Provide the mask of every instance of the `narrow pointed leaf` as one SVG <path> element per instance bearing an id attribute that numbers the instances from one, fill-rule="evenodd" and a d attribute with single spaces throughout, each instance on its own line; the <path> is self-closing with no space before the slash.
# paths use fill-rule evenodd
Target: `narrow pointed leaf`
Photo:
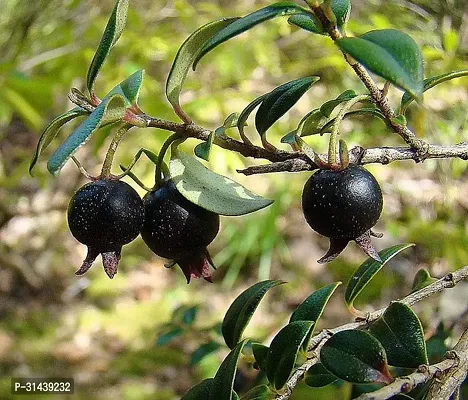
<path id="1" fill-rule="evenodd" d="M 168 76 L 166 84 L 166 97 L 174 108 L 180 107 L 179 98 L 182 88 L 189 70 L 196 56 L 206 41 L 212 37 L 219 31 L 236 20 L 238 18 L 230 18 L 228 19 L 222 19 L 211 22 L 201 27 L 189 36 L 180 47 L 177 53 Z"/>
<path id="2" fill-rule="evenodd" d="M 407 91 L 412 97 L 419 98 L 422 96 L 423 88 L 423 62 L 421 52 L 418 46 L 411 37 L 400 31 L 392 29 L 385 29 L 371 31 L 359 37 L 351 38 L 344 38 L 336 41 L 336 43 L 342 51 L 349 54 L 368 69 L 402 89 Z"/>
<path id="3" fill-rule="evenodd" d="M 380 342 L 385 349 L 389 364 L 393 366 L 408 368 L 416 368 L 423 364 L 428 364 L 428 360 L 427 356 L 423 330 L 421 323 L 419 319 L 410 307 L 400 302 L 393 302 L 379 319 L 371 325 L 370 331 Z"/>
<path id="4" fill-rule="evenodd" d="M 218 342 L 211 341 L 210 342 L 202 344 L 201 346 L 194 351 L 191 355 L 190 365 L 193 366 L 200 362 L 204 358 L 218 350 L 221 346 Z"/>
<path id="5" fill-rule="evenodd" d="M 57 117 L 46 127 L 41 136 L 38 142 L 36 150 L 30 163 L 29 172 L 32 176 L 32 171 L 37 162 L 38 158 L 46 148 L 47 148 L 57 135 L 60 130 L 65 124 L 78 117 L 89 114 L 87 111 L 79 107 L 75 107 L 75 108 Z"/>
<path id="6" fill-rule="evenodd" d="M 381 344 L 373 336 L 366 332 L 357 330 L 348 330 L 339 332 L 334 335 L 325 343 L 320 352 L 320 359 L 323 366 L 333 374 L 346 381 L 356 383 L 390 383 L 393 379 L 388 370 L 388 366 L 385 351 Z"/>
<path id="7" fill-rule="evenodd" d="M 313 84 L 317 82 L 320 78 L 315 76 L 300 78 L 281 85 L 266 95 L 256 114 L 255 121 L 256 129 L 261 136 L 282 116 L 292 107 Z"/>
<path id="8" fill-rule="evenodd" d="M 298 14 L 294 15 L 288 18 L 288 22 L 308 31 L 319 34 L 326 34 L 321 28 L 319 23 L 315 19 L 313 14 L 309 12 L 305 12 Z M 331 8 L 336 18 L 338 28 L 340 28 L 348 21 L 351 11 L 351 7 L 350 0 L 331 0 Z"/>
<path id="9" fill-rule="evenodd" d="M 307 338 L 305 339 L 303 348 L 306 350 L 310 337 L 313 333 L 315 327 L 322 314 L 325 307 L 330 298 L 338 286 L 341 285 L 341 282 L 335 282 L 319 289 L 312 294 L 298 306 L 291 316 L 290 322 L 301 321 L 312 321 L 314 322 Z"/>
<path id="10" fill-rule="evenodd" d="M 277 389 L 282 388 L 285 384 L 294 369 L 296 361 L 297 355 L 304 341 L 307 338 L 314 321 L 297 321 L 288 324 L 276 335 L 271 344 L 267 359 L 266 372 L 269 382 Z"/>
<path id="11" fill-rule="evenodd" d="M 303 8 L 292 2 L 288 1 L 278 2 L 266 7 L 237 20 L 220 31 L 205 43 L 195 59 L 193 66 L 194 70 L 202 57 L 220 44 L 244 32 L 261 23 L 276 17 L 290 15 L 304 11 Z"/>
<path id="12" fill-rule="evenodd" d="M 320 133 L 322 127 L 326 123 L 327 119 L 322 113 L 320 109 L 316 109 L 311 111 L 303 117 L 298 126 L 297 135 L 301 137 L 312 135 Z"/>
<path id="13" fill-rule="evenodd" d="M 271 400 L 275 398 L 275 394 L 269 390 L 268 386 L 264 385 L 260 385 L 256 387 L 255 387 L 250 390 L 243 396 L 242 396 L 241 400 Z"/>
<path id="14" fill-rule="evenodd" d="M 379 252 L 379 255 L 383 263 L 381 263 L 371 258 L 369 258 L 356 270 L 348 283 L 345 294 L 345 301 L 348 307 L 351 308 L 355 299 L 360 293 L 387 262 L 404 250 L 415 245 L 411 243 L 409 244 L 401 244 L 390 247 Z"/>
<path id="15" fill-rule="evenodd" d="M 250 213 L 266 207 L 272 203 L 272 201 L 255 194 L 236 182 L 228 178 L 218 174 L 208 169 L 194 157 L 180 151 L 174 151 L 169 165 L 170 175 L 180 193 L 187 199 L 203 208 L 221 215 L 241 215 Z"/>
<path id="16" fill-rule="evenodd" d="M 336 99 L 328 101 L 321 106 L 320 110 L 323 115 L 328 118 L 332 113 L 337 106 L 352 99 L 357 96 L 354 90 L 346 90 L 346 91 L 340 94 Z"/>
<path id="17" fill-rule="evenodd" d="M 175 328 L 169 330 L 164 333 L 157 338 L 156 344 L 161 346 L 166 344 L 173 340 L 174 339 L 180 336 L 184 333 L 183 329 L 179 327 L 175 327 Z"/>
<path id="18" fill-rule="evenodd" d="M 117 0 L 102 37 L 93 59 L 90 65 L 87 76 L 87 87 L 90 93 L 92 94 L 95 80 L 103 64 L 111 49 L 120 37 L 126 25 L 129 0 Z"/>
<path id="19" fill-rule="evenodd" d="M 305 382 L 308 386 L 313 387 L 323 387 L 328 385 L 334 382 L 338 379 L 335 375 L 331 374 L 320 362 L 310 367 L 305 376 Z"/>
<path id="20" fill-rule="evenodd" d="M 249 116 L 258 105 L 262 103 L 262 102 L 268 94 L 264 94 L 264 95 L 258 97 L 246 106 L 239 116 L 237 123 L 237 127 L 242 138 L 243 136 L 244 138 L 244 127 Z"/>
<path id="21" fill-rule="evenodd" d="M 254 357 L 258 366 L 262 371 L 266 371 L 266 362 L 269 350 L 269 347 L 258 343 L 253 343 L 252 345 L 252 349 Z"/>
<path id="22" fill-rule="evenodd" d="M 111 97 L 116 94 L 119 94 L 124 97 L 127 105 L 129 106 L 137 104 L 140 90 L 142 85 L 145 71 L 141 69 L 132 74 L 128 78 L 121 82 L 110 91 L 104 98 L 105 100 Z"/>
<path id="23" fill-rule="evenodd" d="M 423 85 L 423 92 L 428 90 L 441 83 L 457 78 L 461 77 L 468 76 L 468 70 L 467 69 L 463 70 L 453 71 L 446 73 L 433 77 L 425 79 Z M 401 102 L 401 112 L 404 113 L 408 106 L 414 100 L 409 92 L 405 92 L 402 97 Z"/>
<path id="24" fill-rule="evenodd" d="M 102 102 L 88 117 L 87 119 L 80 124 L 55 152 L 48 161 L 48 170 L 54 175 L 58 173 L 65 163 L 82 145 L 88 141 L 93 133 L 101 126 L 117 122 L 122 119 L 126 111 L 124 98 L 120 95 L 116 94 L 107 100 Z"/>
<path id="25" fill-rule="evenodd" d="M 222 331 L 224 339 L 228 347 L 232 349 L 239 341 L 242 335 L 242 334 L 263 297 L 264 297 L 268 290 L 286 282 L 275 280 L 266 280 L 255 284 L 240 294 L 231 305 L 225 315 L 222 326 Z"/>
<path id="26" fill-rule="evenodd" d="M 192 387 L 189 391 L 185 393 L 181 400 L 207 400 L 209 397 L 211 389 L 213 385 L 213 378 L 209 378 L 204 380 L 198 384 Z"/>
<path id="27" fill-rule="evenodd" d="M 371 116 L 376 117 L 380 119 L 386 123 L 386 117 L 376 108 L 369 107 L 365 107 L 360 109 L 350 111 L 345 114 L 344 119 L 353 116 Z M 337 118 L 333 118 L 322 125 L 319 132 L 315 132 L 322 134 L 330 131 L 335 123 L 336 119 Z"/>
<path id="28" fill-rule="evenodd" d="M 236 347 L 232 349 L 219 368 L 214 378 L 209 398 L 205 397 L 205 400 L 230 400 L 233 395 L 233 386 L 237 368 L 237 364 L 243 348 L 247 340 L 238 343 Z"/>
<path id="29" fill-rule="evenodd" d="M 418 270 L 414 278 L 412 286 L 412 293 L 417 291 L 431 284 L 436 281 L 436 278 L 433 278 L 430 274 L 426 269 L 422 268 L 423 269 Z"/>

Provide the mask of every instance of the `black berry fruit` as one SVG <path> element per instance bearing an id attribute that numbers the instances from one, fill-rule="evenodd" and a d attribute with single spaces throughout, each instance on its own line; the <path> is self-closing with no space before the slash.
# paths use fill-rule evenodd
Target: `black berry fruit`
<path id="1" fill-rule="evenodd" d="M 88 253 L 81 267 L 75 274 L 83 275 L 92 265 L 97 256 L 101 254 L 105 271 L 111 279 L 116 274 L 122 247 L 136 238 L 140 232 L 144 221 L 144 209 L 142 200 L 136 191 L 126 183 L 118 180 L 107 180 L 103 179 L 88 183 L 79 189 L 74 195 L 70 201 L 68 209 L 68 223 L 71 232 L 76 239 L 88 247 Z"/>
<path id="2" fill-rule="evenodd" d="M 302 208 L 306 220 L 313 230 L 324 236 L 330 238 L 330 249 L 318 262 L 323 263 L 331 261 L 340 254 L 350 240 L 354 240 L 368 255 L 380 261 L 380 257 L 371 242 L 370 236 L 375 235 L 371 230 L 380 217 L 383 205 L 383 199 L 380 187 L 373 175 L 365 169 L 359 166 L 351 166 L 343 170 L 337 171 L 322 169 L 314 173 L 305 184 L 302 196 Z"/>
<path id="3" fill-rule="evenodd" d="M 210 282 L 212 281 L 209 266 L 214 266 L 206 248 L 216 236 L 219 230 L 219 215 L 204 209 L 184 198 L 178 191 L 172 181 L 165 181 L 157 190 L 147 193 L 143 199 L 145 210 L 145 221 L 141 234 L 144 241 L 153 252 L 162 257 L 172 260 L 181 267 L 189 283 L 192 277 L 197 278 L 201 277 Z"/>

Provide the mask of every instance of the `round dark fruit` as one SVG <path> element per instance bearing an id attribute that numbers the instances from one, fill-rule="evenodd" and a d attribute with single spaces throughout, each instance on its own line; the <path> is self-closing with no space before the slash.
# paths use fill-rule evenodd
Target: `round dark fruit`
<path id="1" fill-rule="evenodd" d="M 88 247 L 88 254 L 83 264 L 76 274 L 80 275 L 86 272 L 91 266 L 96 257 L 101 253 L 106 273 L 112 278 L 116 274 L 122 246 L 134 240 L 140 232 L 144 221 L 144 210 L 143 203 L 139 195 L 131 186 L 123 181 L 102 179 L 87 184 L 80 188 L 74 195 L 70 201 L 68 209 L 68 223 L 71 232 L 76 239 Z"/>
<path id="2" fill-rule="evenodd" d="M 145 221 L 141 233 L 143 240 L 152 251 L 159 256 L 172 260 L 180 266 L 189 282 L 191 277 L 202 277 L 211 282 L 211 275 L 209 271 L 209 265 L 213 265 L 209 254 L 206 248 L 216 236 L 219 230 L 219 215 L 203 208 L 191 202 L 181 195 L 172 181 L 165 181 L 158 189 L 147 193 L 143 199 L 145 211 Z"/>
<path id="3" fill-rule="evenodd" d="M 380 217 L 383 205 L 383 199 L 380 187 L 373 175 L 361 166 L 349 166 L 348 168 L 338 171 L 322 169 L 314 173 L 305 184 L 302 195 L 302 208 L 306 220 L 313 230 L 324 236 L 330 238 L 330 251 L 318 262 L 327 262 L 336 257 L 344 248 L 350 240 L 355 240 L 368 255 L 380 260 L 370 241 L 371 229 L 376 223 Z"/>

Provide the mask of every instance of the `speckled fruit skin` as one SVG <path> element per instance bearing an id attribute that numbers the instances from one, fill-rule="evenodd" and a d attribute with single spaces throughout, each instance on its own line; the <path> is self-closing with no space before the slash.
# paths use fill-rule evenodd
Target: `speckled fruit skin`
<path id="1" fill-rule="evenodd" d="M 94 249 L 99 253 L 114 251 L 120 252 L 120 248 L 137 237 L 142 227 L 144 220 L 144 209 L 142 200 L 136 191 L 125 182 L 114 180 L 99 180 L 89 183 L 80 188 L 74 195 L 70 201 L 68 209 L 68 222 L 70 230 L 75 238 L 82 243 Z"/>
<path id="2" fill-rule="evenodd" d="M 219 215 L 200 207 L 184 198 L 177 190 L 172 181 L 166 181 L 155 191 L 148 192 L 143 199 L 145 210 L 145 221 L 141 234 L 144 241 L 153 252 L 162 257 L 175 260 L 183 260 L 195 254 L 204 254 L 207 245 L 211 243 L 219 231 Z"/>
<path id="3" fill-rule="evenodd" d="M 306 220 L 313 230 L 326 237 L 341 239 L 355 239 L 373 227 L 380 217 L 383 205 L 383 198 L 379 184 L 370 172 L 359 166 L 351 166 L 341 171 L 335 171 L 322 169 L 314 173 L 305 184 L 302 196 L 302 208 Z"/>

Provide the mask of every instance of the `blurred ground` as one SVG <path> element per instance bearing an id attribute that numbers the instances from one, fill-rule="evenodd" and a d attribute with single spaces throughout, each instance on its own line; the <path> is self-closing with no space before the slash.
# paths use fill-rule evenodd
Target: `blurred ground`
<path id="1" fill-rule="evenodd" d="M 75 241 L 66 227 L 66 208 L 71 194 L 85 181 L 70 162 L 57 179 L 46 173 L 46 155 L 40 160 L 33 178 L 28 175 L 28 165 L 42 129 L 53 117 L 72 107 L 66 96 L 71 87 L 84 88 L 86 72 L 113 4 L 110 0 L 95 2 L 83 0 L 45 1 L 4 0 L 0 20 L 0 399 L 10 399 L 10 377 L 51 376 L 75 377 L 77 399 L 177 399 L 193 384 L 214 373 L 227 350 L 223 346 L 192 367 L 190 357 L 202 344 L 220 341 L 215 329 L 230 303 L 243 289 L 261 279 L 282 279 L 290 282 L 267 295 L 246 334 L 267 342 L 286 321 L 295 306 L 322 284 L 346 280 L 365 258 L 352 243 L 339 259 L 323 267 L 315 262 L 326 251 L 327 241 L 309 230 L 300 212 L 300 192 L 308 173 L 244 177 L 234 171 L 255 162 L 215 148 L 210 166 L 276 202 L 270 208 L 242 218 L 222 218 L 221 233 L 210 248 L 218 268 L 212 285 L 198 280 L 187 286 L 181 271 L 164 269 L 164 261 L 153 255 L 139 239 L 124 248 L 118 276 L 110 282 L 98 261 L 89 274 L 79 278 L 73 275 L 85 255 L 85 248 Z M 277 144 L 281 136 L 293 129 L 305 113 L 349 88 L 362 91 L 360 83 L 325 37 L 309 36 L 278 18 L 221 46 L 203 60 L 195 73 L 190 73 L 182 99 L 185 109 L 199 125 L 216 128 L 230 112 L 238 112 L 255 97 L 284 82 L 305 75 L 320 75 L 321 81 L 271 131 L 269 139 Z M 381 183 L 385 198 L 384 213 L 376 229 L 386 235 L 375 243 L 379 250 L 397 243 L 413 242 L 417 245 L 391 262 L 362 294 L 357 305 L 364 309 L 374 309 L 408 293 L 416 270 L 425 267 L 436 277 L 468 263 L 468 165 L 459 159 L 418 163 L 409 162 L 368 166 Z M 147 70 L 140 103 L 147 114 L 176 120 L 164 97 L 164 81 L 181 41 L 198 27 L 221 16 L 243 15 L 270 3 L 265 1 L 161 1 L 133 0 L 127 29 L 108 59 L 98 79 L 97 90 L 102 94 L 140 67 Z M 468 7 L 463 1 L 358 1 L 354 1 L 349 31 L 358 34 L 374 28 L 397 27 L 412 35 L 423 49 L 426 76 L 468 67 Z M 408 118 L 412 128 L 429 142 L 447 144 L 466 140 L 467 77 L 436 88 L 426 94 L 424 108 L 412 106 Z M 453 340 L 467 322 L 468 283 L 416 307 L 429 336 L 441 323 L 454 328 Z M 342 128 L 349 145 L 374 146 L 402 145 L 401 140 L 378 121 L 346 120 Z M 163 131 L 136 130 L 124 140 L 116 158 L 126 165 L 142 145 L 157 151 L 167 136 Z M 105 133 L 97 135 L 76 154 L 89 171 L 97 173 L 109 142 Z M 330 327 L 350 321 L 340 288 L 326 310 L 320 327 Z M 292 398 L 349 398 L 349 386 L 314 390 L 301 386 Z M 142 160 L 134 171 L 150 186 L 154 167 Z M 322 153 L 327 147 L 327 137 L 313 137 L 307 142 Z M 245 389 L 256 377 L 245 368 L 237 384 Z M 167 324 L 171 319 L 184 329 L 171 341 Z M 197 305 L 196 319 L 184 324 L 184 308 Z M 397 106 L 401 93 L 392 89 L 391 100 Z M 71 131 L 69 126 L 59 136 L 63 137 Z"/>

